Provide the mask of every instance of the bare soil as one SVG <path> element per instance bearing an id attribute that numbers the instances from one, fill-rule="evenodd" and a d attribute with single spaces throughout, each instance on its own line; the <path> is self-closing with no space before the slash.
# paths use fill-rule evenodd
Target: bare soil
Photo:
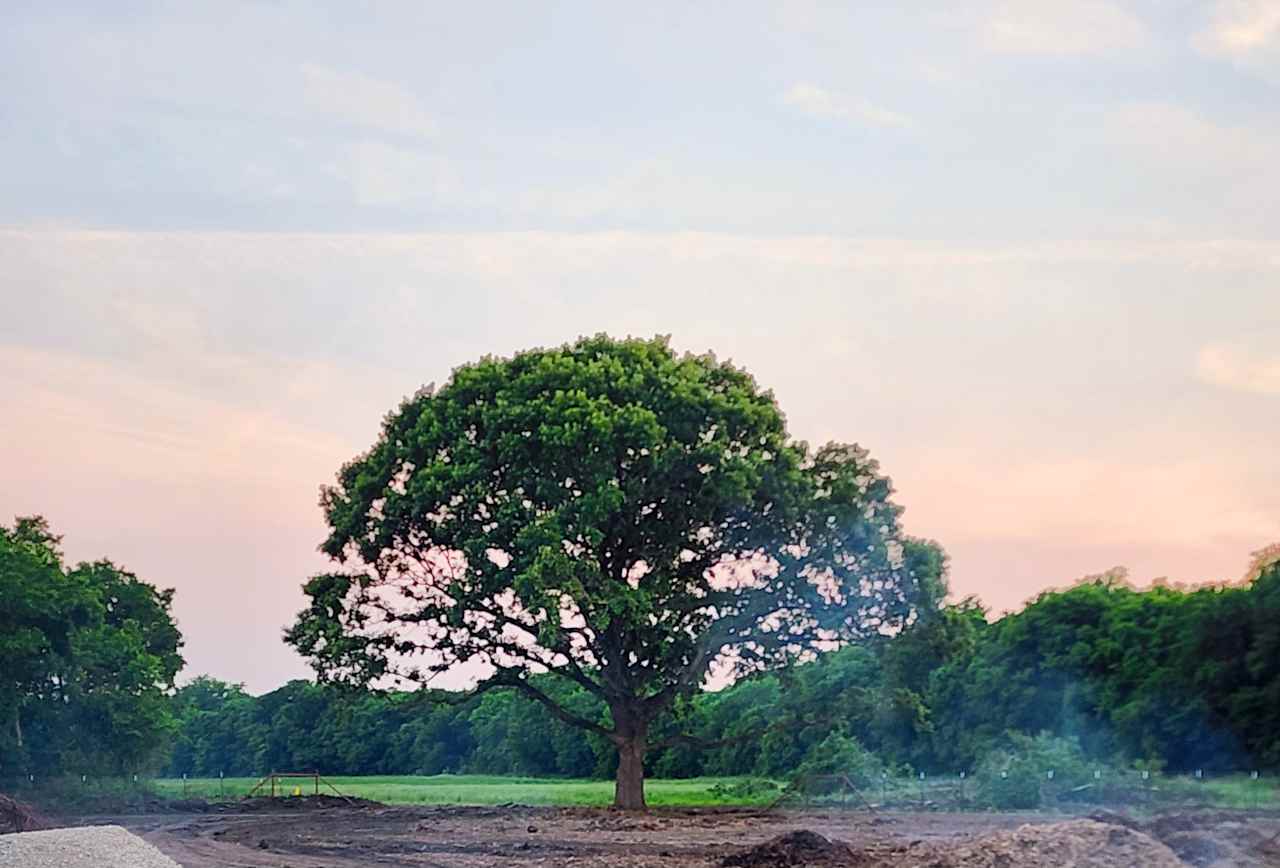
<path id="1" fill-rule="evenodd" d="M 50 822 L 29 805 L 4 794 L 0 793 L 0 833 L 25 832 L 50 828 Z"/>
<path id="2" fill-rule="evenodd" d="M 327 800 L 258 800 L 191 813 L 78 818 L 77 823 L 113 822 L 127 827 L 188 868 L 231 866 L 242 868 L 341 868 L 370 865 L 475 868 L 494 866 L 601 866 L 605 868 L 829 866 L 947 868 L 1034 868 L 1063 865 L 1097 868 L 1142 865 L 1154 868 L 1280 866 L 1280 816 L 1240 812 L 1173 813 L 1142 819 L 1103 812 L 1087 818 L 1025 814 L 816 811 L 772 811 L 741 809 L 655 810 L 639 815 L 587 808 L 461 807 L 408 808 Z"/>

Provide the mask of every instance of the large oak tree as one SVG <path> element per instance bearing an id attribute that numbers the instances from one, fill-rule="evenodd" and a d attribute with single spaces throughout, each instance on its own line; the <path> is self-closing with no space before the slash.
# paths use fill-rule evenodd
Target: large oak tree
<path id="1" fill-rule="evenodd" d="M 359 684 L 424 683 L 446 669 L 477 660 L 486 673 L 476 689 L 513 688 L 544 704 L 563 720 L 609 738 L 619 750 L 615 803 L 622 808 L 644 807 L 643 767 L 651 722 L 700 687 L 715 666 L 754 672 L 839 643 L 880 636 L 909 620 L 918 586 L 904 562 L 890 483 L 861 447 L 834 443 L 815 450 L 790 438 L 772 393 L 761 390 L 746 372 L 708 356 L 677 356 L 663 340 L 615 340 L 600 335 L 563 347 L 483 360 L 457 369 L 445 387 L 422 389 L 388 416 L 375 446 L 342 468 L 335 485 L 321 492 L 330 534 L 322 548 L 342 569 L 311 578 L 305 589 L 311 601 L 287 635 L 325 679 Z M 546 671 L 574 683 L 601 699 L 611 712 L 604 722 L 574 713 L 530 676 Z"/>

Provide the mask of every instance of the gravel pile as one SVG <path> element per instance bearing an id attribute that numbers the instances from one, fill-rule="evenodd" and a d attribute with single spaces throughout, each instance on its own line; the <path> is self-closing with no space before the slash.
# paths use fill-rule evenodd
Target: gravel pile
<path id="1" fill-rule="evenodd" d="M 178 864 L 144 841 L 120 826 L 104 826 L 82 827 L 20 833 L 0 836 L 0 866 L 20 868 L 179 868 Z"/>

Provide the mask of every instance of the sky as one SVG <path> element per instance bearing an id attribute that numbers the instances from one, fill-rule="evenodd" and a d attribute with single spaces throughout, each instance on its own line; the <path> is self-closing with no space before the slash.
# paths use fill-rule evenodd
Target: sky
<path id="1" fill-rule="evenodd" d="M 38 512 L 50 519 L 72 561 L 106 556 L 175 595 L 188 668 L 264 691 L 309 671 L 279 637 L 303 602 L 300 583 L 324 567 L 318 488 L 375 439 L 382 416 L 403 396 L 478 357 L 567 342 L 582 334 L 669 335 L 675 348 L 732 358 L 774 391 L 796 438 L 864 444 L 894 480 L 908 533 L 938 539 L 950 553 L 953 594 L 978 596 L 995 612 L 1014 609 L 1041 591 L 1124 564 L 1136 582 L 1237 580 L 1254 552 L 1280 534 L 1280 0 L 846 3 L 162 3 L 7 0 L 0 9 L 0 521 Z"/>

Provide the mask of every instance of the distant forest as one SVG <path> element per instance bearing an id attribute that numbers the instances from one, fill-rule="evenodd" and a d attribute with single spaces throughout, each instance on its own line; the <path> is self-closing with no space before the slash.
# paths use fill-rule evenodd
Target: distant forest
<path id="1" fill-rule="evenodd" d="M 785 777 L 798 772 L 881 768 L 950 771 L 978 768 L 990 758 L 1046 745 L 1082 760 L 1178 771 L 1280 768 L 1280 549 L 1262 553 L 1250 579 L 1238 586 L 1182 590 L 1166 586 L 1134 591 L 1119 572 L 1090 578 L 1065 591 L 1044 593 L 1024 609 L 991 622 L 972 599 L 927 613 L 898 635 L 824 654 L 812 662 L 700 694 L 679 711 L 702 740 L 728 742 L 709 749 L 682 745 L 651 751 L 646 765 L 653 776 L 750 775 Z M 604 739 L 563 724 L 535 702 L 510 692 L 493 692 L 461 704 L 445 704 L 438 693 L 352 693 L 297 680 L 261 697 L 250 697 L 239 687 L 201 677 L 177 691 L 173 699 L 177 730 L 165 770 L 170 775 L 251 775 L 275 769 L 315 768 L 336 774 L 479 773 L 592 777 L 612 776 L 617 753 Z M 542 688 L 566 699 L 578 713 L 600 719 L 608 712 L 592 696 L 553 677 L 542 676 Z"/>
<path id="2" fill-rule="evenodd" d="M 992 620 L 974 600 L 930 606 L 894 635 L 823 654 L 813 661 L 695 695 L 675 708 L 683 730 L 718 747 L 679 743 L 649 752 L 646 771 L 653 776 L 752 775 L 783 777 L 806 771 L 920 770 L 935 773 L 974 769 L 1030 751 L 1052 752 L 1054 758 L 1179 771 L 1280 769 L 1280 546 L 1259 553 L 1248 580 L 1230 587 L 1132 589 L 1119 572 L 1086 579 L 1069 590 L 1045 593 L 1021 611 Z M 26 518 L 0 534 L 0 779 L 88 774 L 255 775 L 272 770 L 316 769 L 333 774 L 481 773 L 607 778 L 613 773 L 618 752 L 600 736 L 569 727 L 523 695 L 496 690 L 471 699 L 430 692 L 376 694 L 295 681 L 260 697 L 204 676 L 175 689 L 182 641 L 169 613 L 172 597 L 105 560 L 71 566 L 63 562 L 58 538 L 40 518 Z M 603 720 L 607 711 L 595 697 L 555 676 L 542 675 L 538 685 L 583 717 Z M 652 732 L 654 743 L 677 729 L 670 715 Z"/>

